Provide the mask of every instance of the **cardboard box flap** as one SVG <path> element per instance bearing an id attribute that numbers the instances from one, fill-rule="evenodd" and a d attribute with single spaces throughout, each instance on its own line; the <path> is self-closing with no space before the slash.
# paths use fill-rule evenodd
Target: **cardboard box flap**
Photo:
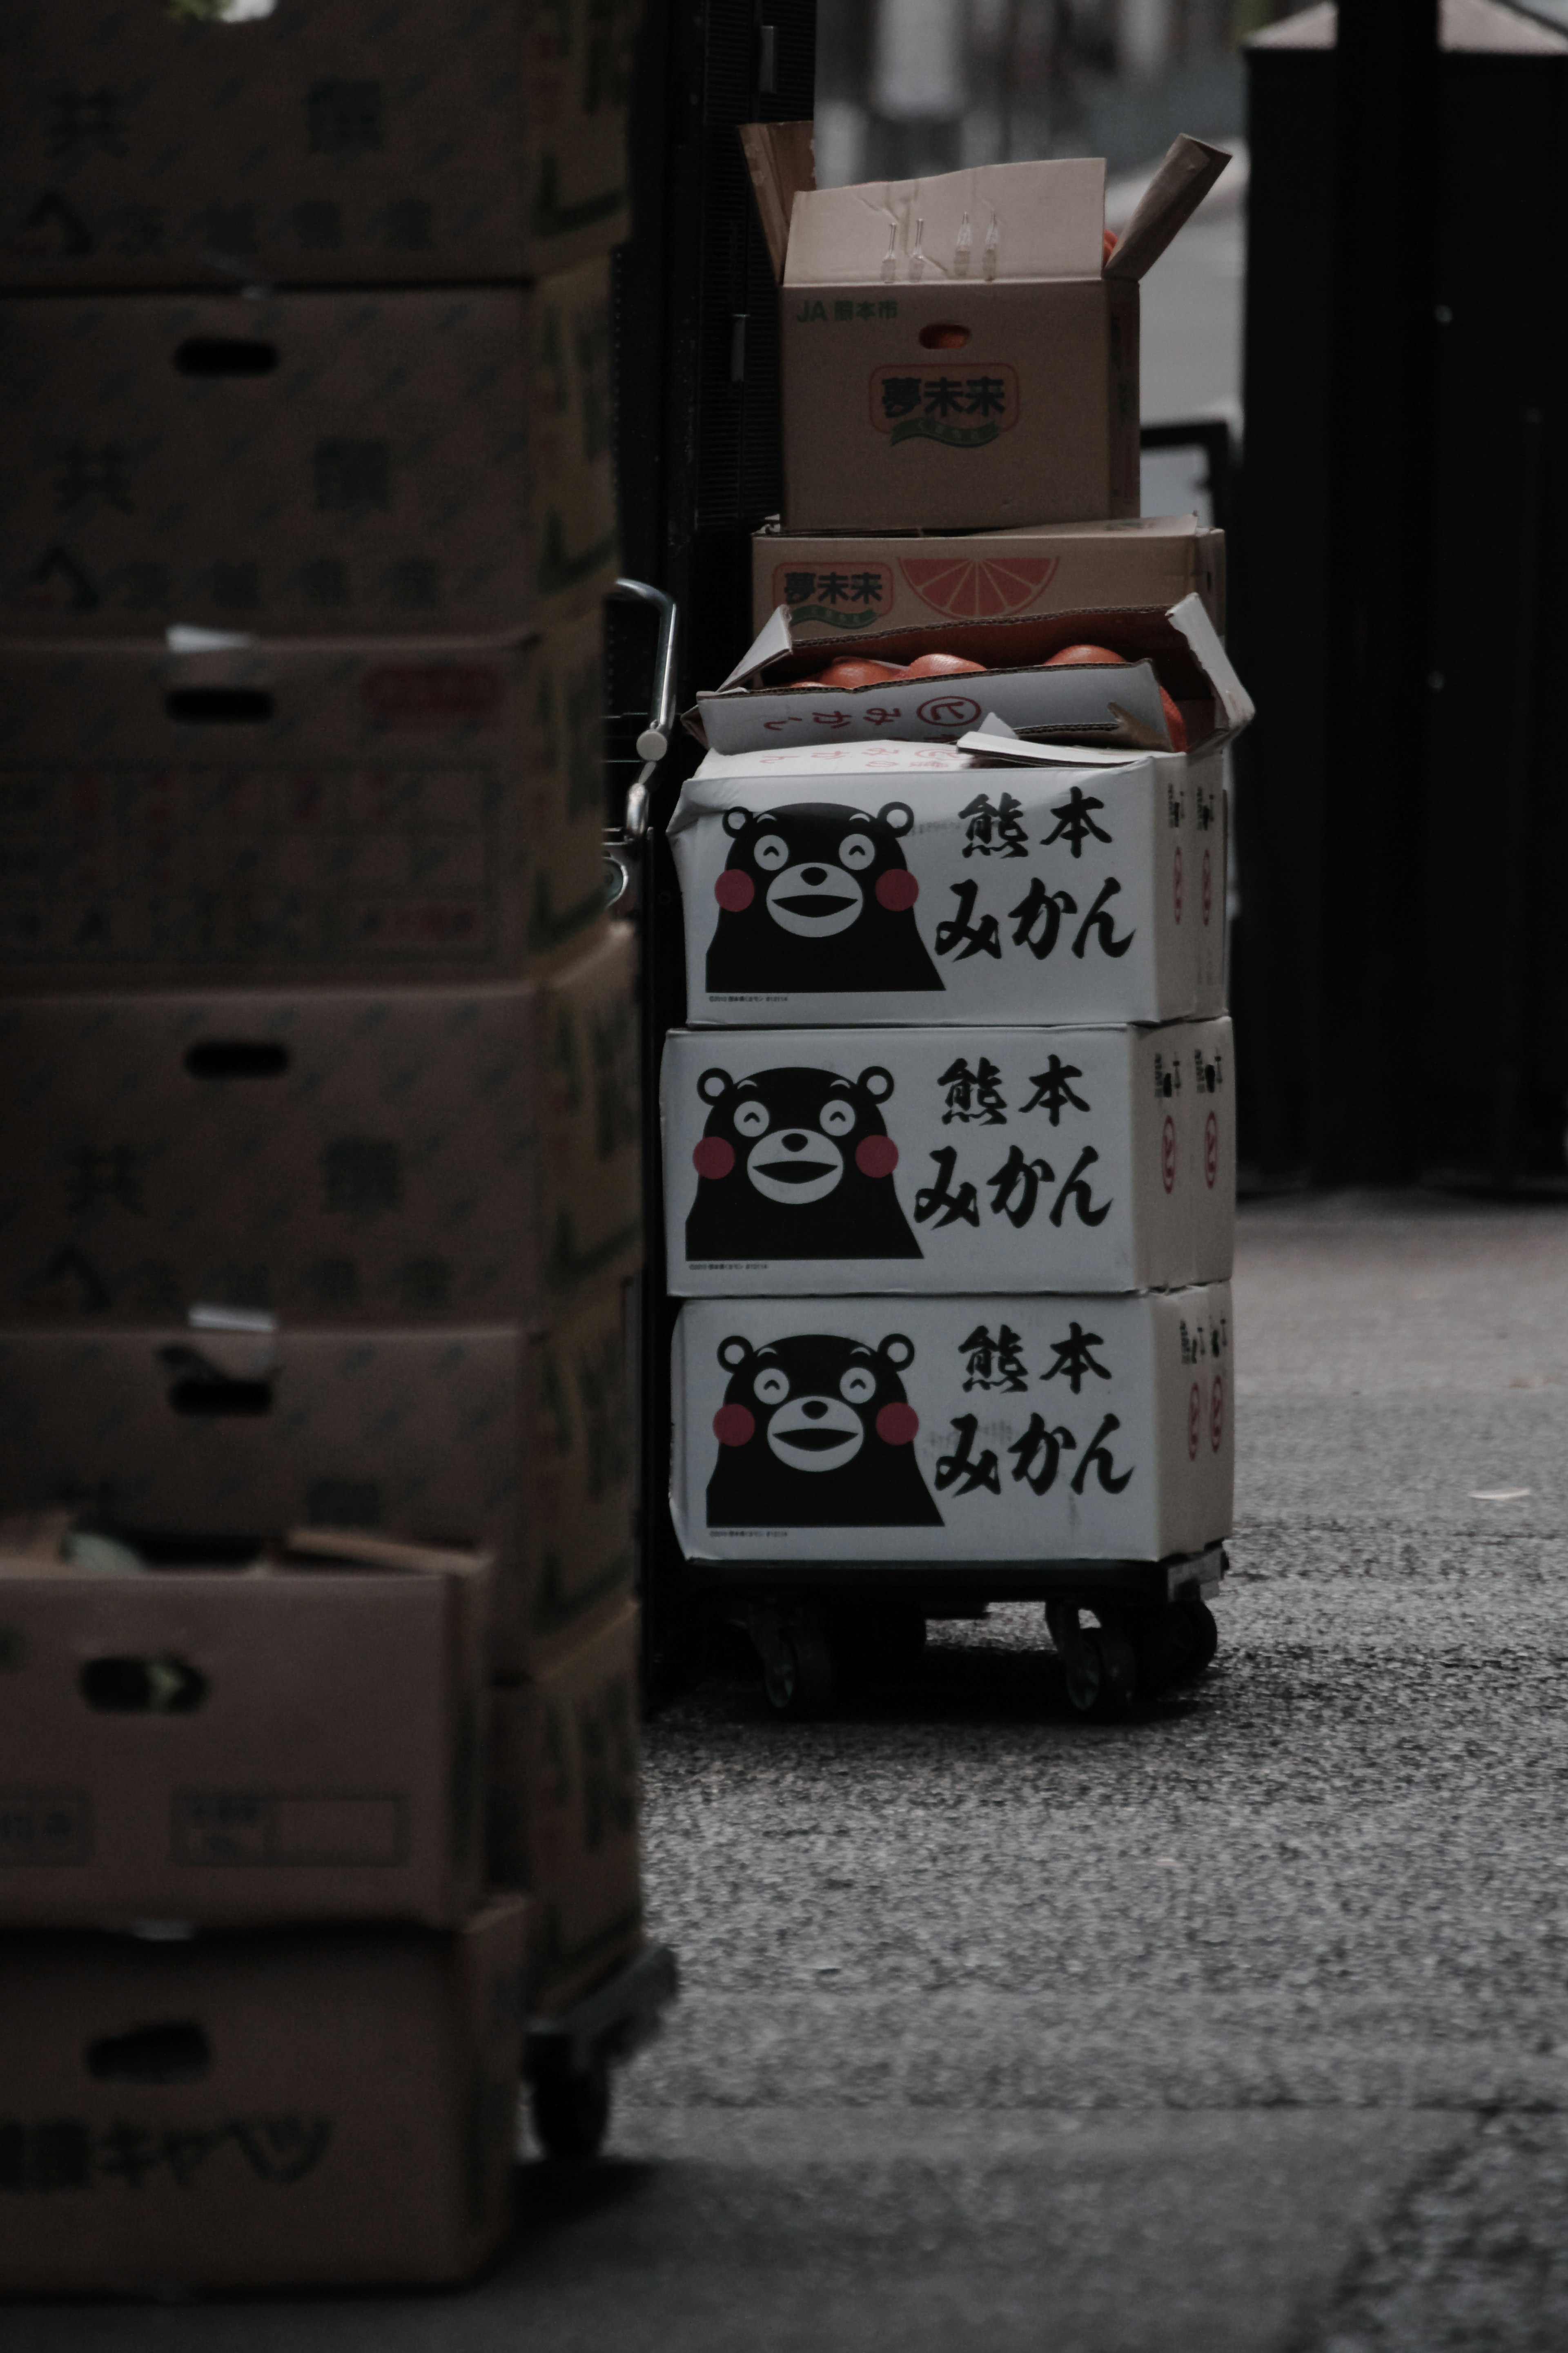
<path id="1" fill-rule="evenodd" d="M 1195 592 L 1170 608 L 1120 608 L 1112 613 L 1069 613 L 916 627 L 857 637 L 852 657 L 903 665 L 925 651 L 946 650 L 984 664 L 984 672 L 921 682 L 912 719 L 895 711 L 892 699 L 915 691 L 898 680 L 857 688 L 821 688 L 813 682 L 825 651 L 820 639 L 795 649 L 787 607 L 777 608 L 722 688 L 700 693 L 684 723 L 700 742 L 733 754 L 783 740 L 789 726 L 832 727 L 844 744 L 857 733 L 956 741 L 994 711 L 1022 735 L 1088 735 L 1089 741 L 1150 750 L 1172 749 L 1159 690 L 1163 689 L 1181 706 L 1191 748 L 1212 748 L 1242 730 L 1254 710 Z M 1078 643 L 1110 646 L 1125 659 L 1123 668 L 1072 663 L 1044 670 L 1053 658 Z"/>
<path id="2" fill-rule="evenodd" d="M 1168 151 L 1105 267 L 1106 277 L 1140 280 L 1170 244 L 1231 160 L 1230 154 L 1186 134 L 1180 134 Z"/>
<path id="3" fill-rule="evenodd" d="M 1255 706 L 1231 665 L 1221 640 L 1199 596 L 1194 592 L 1181 600 L 1169 613 L 1171 623 L 1187 642 L 1226 720 L 1225 734 L 1237 734 L 1255 717 Z"/>
<path id="4" fill-rule="evenodd" d="M 739 125 L 739 133 L 775 278 L 783 282 L 794 206 L 797 195 L 816 189 L 814 124 L 810 120 L 781 122 L 756 122 Z"/>
<path id="5" fill-rule="evenodd" d="M 1036 742 L 1023 738 L 996 713 L 988 713 L 976 729 L 958 739 L 958 749 L 971 753 L 984 764 L 1051 765 L 1115 766 L 1130 764 L 1144 755 L 1138 748 L 1104 748 Z"/>
<path id="6" fill-rule="evenodd" d="M 784 277 L 785 286 L 889 284 L 1100 278 L 1102 269 L 1105 168 L 1102 159 L 1077 158 L 986 165 L 921 179 L 804 192 L 795 199 Z"/>
<path id="7" fill-rule="evenodd" d="M 750 648 L 716 691 L 722 693 L 752 684 L 767 666 L 794 651 L 793 631 L 788 607 L 780 604 L 772 613 Z"/>
<path id="8" fill-rule="evenodd" d="M 491 1565 L 491 1555 L 476 1549 L 419 1545 L 353 1530 L 306 1527 L 289 1531 L 276 1566 L 286 1568 L 305 1568 L 312 1567 L 363 1567 L 384 1570 L 470 1576 L 487 1574 Z"/>

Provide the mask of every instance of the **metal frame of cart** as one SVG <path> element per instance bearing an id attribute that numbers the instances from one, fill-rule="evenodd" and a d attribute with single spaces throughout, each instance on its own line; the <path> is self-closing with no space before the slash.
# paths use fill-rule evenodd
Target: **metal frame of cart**
<path id="1" fill-rule="evenodd" d="M 783 1717 L 807 1717 L 827 1714 L 844 1671 L 871 1645 L 890 1663 L 913 1663 L 923 1647 L 926 1620 L 979 1618 L 991 1601 L 1039 1601 L 1065 1670 L 1068 1698 L 1077 1715 L 1104 1720 L 1201 1676 L 1215 1658 L 1219 1632 L 1209 1603 L 1228 1569 L 1225 1548 L 1218 1546 L 1157 1563 L 1076 1560 L 972 1564 L 875 1562 L 687 1563 L 690 1587 L 709 1613 L 743 1630 L 758 1653 L 768 1704 Z"/>

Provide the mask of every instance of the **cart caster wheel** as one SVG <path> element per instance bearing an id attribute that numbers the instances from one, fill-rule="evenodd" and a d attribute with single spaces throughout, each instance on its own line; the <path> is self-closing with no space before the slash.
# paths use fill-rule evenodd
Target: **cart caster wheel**
<path id="1" fill-rule="evenodd" d="M 899 1609 L 888 1613 L 879 1625 L 880 1660 L 889 1672 L 897 1675 L 912 1674 L 921 1667 L 926 1654 L 927 1622 L 918 1610 Z"/>
<path id="2" fill-rule="evenodd" d="M 801 1620 L 779 1629 L 763 1662 L 763 1689 L 770 1707 L 779 1719 L 805 1720 L 826 1715 L 832 1700 L 834 1679 L 833 1658 L 821 1628 L 813 1620 Z"/>
<path id="3" fill-rule="evenodd" d="M 1075 1712 L 1085 1718 L 1102 1721 L 1115 1720 L 1127 1714 L 1137 1690 L 1137 1661 L 1132 1646 L 1124 1635 L 1111 1628 L 1084 1628 L 1065 1663 L 1068 1699 Z"/>
<path id="4" fill-rule="evenodd" d="M 1181 1651 L 1180 1680 L 1192 1681 L 1203 1676 L 1216 1656 L 1219 1640 L 1218 1627 L 1213 1610 L 1196 1593 L 1172 1614 L 1177 1625 Z"/>
<path id="5" fill-rule="evenodd" d="M 597 2157 L 607 2131 L 611 2105 L 611 2092 L 608 2065 L 600 2059 L 585 2073 L 562 2073 L 540 2078 L 531 2086 L 531 2109 L 534 2133 L 546 2156 L 556 2160 L 582 2161 Z"/>

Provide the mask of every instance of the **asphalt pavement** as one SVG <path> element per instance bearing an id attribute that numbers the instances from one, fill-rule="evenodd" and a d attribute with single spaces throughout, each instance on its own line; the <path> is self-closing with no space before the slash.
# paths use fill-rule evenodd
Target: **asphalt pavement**
<path id="1" fill-rule="evenodd" d="M 458 2297 L 10 2310 L 12 2353 L 490 2353 L 522 2343 L 533 2353 L 1533 2353 L 1567 2344 L 1568 1825 L 1562 1587 L 1568 1571 L 1568 1212 L 1424 1198 L 1280 1200 L 1243 1209 L 1237 1262 L 1239 1518 L 1216 1667 L 1193 1695 L 1106 1728 L 1072 1720 L 1037 1609 L 940 1629 L 924 1672 L 829 1725 L 778 1726 L 749 1678 L 712 1681 L 647 1727 L 647 1874 L 655 1929 L 679 1950 L 686 1992 L 667 2035 L 622 2078 L 611 2158 L 581 2170 L 525 2167 L 521 2243 L 487 2283 Z"/>

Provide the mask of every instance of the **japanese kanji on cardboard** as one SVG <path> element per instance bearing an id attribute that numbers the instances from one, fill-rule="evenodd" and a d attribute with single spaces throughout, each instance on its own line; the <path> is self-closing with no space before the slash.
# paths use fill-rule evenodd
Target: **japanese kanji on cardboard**
<path id="1" fill-rule="evenodd" d="M 901 1029 L 671 1033 L 664 1053 L 661 1089 L 668 1288 L 679 1295 L 1135 1290 L 1225 1279 L 1230 1274 L 1235 1156 L 1230 1023 L 1225 1020 L 1108 1029 Z"/>
<path id="2" fill-rule="evenodd" d="M 1002 768 L 943 745 L 900 744 L 709 757 L 683 790 L 668 830 L 684 899 L 689 1020 L 695 1025 L 1095 1023 L 1165 1020 L 1220 1010 L 1224 902 L 1218 765 L 1165 754 L 1110 766 Z M 1211 767 L 1202 802 L 1193 777 Z"/>
<path id="3" fill-rule="evenodd" d="M 828 1560 L 969 1563 L 1060 1560 L 1152 1561 L 1200 1550 L 1229 1533 L 1233 1482 L 1231 1303 L 1227 1284 L 1127 1296 L 700 1300 L 682 1308 L 674 1338 L 672 1512 L 687 1556 L 710 1561 Z"/>

